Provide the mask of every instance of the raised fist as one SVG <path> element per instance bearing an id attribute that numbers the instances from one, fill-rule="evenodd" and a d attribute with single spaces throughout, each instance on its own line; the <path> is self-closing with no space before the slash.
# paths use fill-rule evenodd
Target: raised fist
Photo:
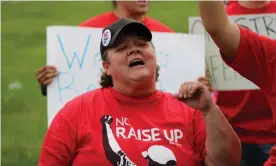
<path id="1" fill-rule="evenodd" d="M 207 87 L 204 85 L 198 82 L 186 82 L 182 84 L 179 90 L 179 93 L 174 95 L 176 98 L 183 102 L 187 104 L 188 106 L 201 111 L 202 113 L 206 113 L 207 112 L 215 105 L 213 101 L 212 97 Z"/>
<path id="2" fill-rule="evenodd" d="M 101 123 L 108 123 L 110 126 L 113 120 L 113 118 L 109 115 L 105 115 L 101 117 Z"/>

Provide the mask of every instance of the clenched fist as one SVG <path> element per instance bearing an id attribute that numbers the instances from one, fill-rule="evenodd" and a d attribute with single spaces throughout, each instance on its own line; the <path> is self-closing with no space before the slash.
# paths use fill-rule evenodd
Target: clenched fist
<path id="1" fill-rule="evenodd" d="M 100 120 L 102 124 L 106 123 L 110 125 L 111 125 L 113 121 L 113 118 L 109 115 L 106 115 L 102 116 Z"/>
<path id="2" fill-rule="evenodd" d="M 45 86 L 51 83 L 54 77 L 58 75 L 58 73 L 56 69 L 56 67 L 52 66 L 45 66 L 41 68 L 36 71 L 36 77 L 38 82 L 43 86 Z"/>
<path id="3" fill-rule="evenodd" d="M 190 107 L 196 109 L 200 111 L 204 114 L 208 113 L 215 105 L 212 98 L 210 93 L 207 87 L 204 85 L 198 82 L 187 82 L 182 84 L 179 90 L 179 93 L 175 95 L 174 96 L 179 100 L 185 103 Z"/>

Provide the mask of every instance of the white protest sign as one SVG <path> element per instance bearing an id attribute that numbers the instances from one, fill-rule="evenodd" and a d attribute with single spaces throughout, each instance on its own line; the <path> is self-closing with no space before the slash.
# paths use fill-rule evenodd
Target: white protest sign
<path id="1" fill-rule="evenodd" d="M 205 30 L 200 17 L 189 17 L 189 32 L 192 34 L 204 34 L 206 42 L 206 60 L 208 69 L 210 73 L 212 84 L 213 89 L 218 90 L 241 90 L 260 89 L 250 81 L 246 79 L 225 64 L 221 58 L 219 50 L 209 35 Z M 229 16 L 230 20 L 240 25 L 260 34 L 267 36 L 273 39 L 276 39 L 276 14 L 260 14 L 256 15 L 245 15 Z"/>
<path id="2" fill-rule="evenodd" d="M 69 101 L 77 96 L 101 86 L 99 84 L 102 67 L 102 63 L 100 53 L 100 42 L 102 29 L 96 28 L 90 28 L 70 27 L 58 26 L 56 27 L 47 27 L 47 64 L 56 66 L 59 74 L 48 87 L 47 95 L 48 99 L 48 125 L 49 125 L 57 112 Z M 153 32 L 153 42 L 157 58 L 157 62 L 160 66 L 160 75 L 159 80 L 157 83 L 157 88 L 163 91 L 175 93 L 179 90 L 181 84 L 185 81 L 195 81 L 200 76 L 204 75 L 205 65 L 204 57 L 205 55 L 204 35 L 194 35 L 186 34 Z"/>

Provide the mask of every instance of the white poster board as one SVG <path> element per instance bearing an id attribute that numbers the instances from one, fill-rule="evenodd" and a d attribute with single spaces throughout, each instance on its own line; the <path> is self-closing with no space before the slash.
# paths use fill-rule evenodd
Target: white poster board
<path id="1" fill-rule="evenodd" d="M 100 76 L 102 67 L 100 52 L 100 42 L 102 29 L 96 28 L 88 28 L 72 27 L 56 26 L 56 27 L 47 27 L 47 64 L 56 66 L 59 74 L 48 87 L 47 95 L 48 101 L 48 126 L 57 112 L 70 100 L 81 94 L 99 87 Z M 180 85 L 185 81 L 195 81 L 200 76 L 204 75 L 205 67 L 205 52 L 204 35 L 196 35 L 172 33 L 161 33 L 153 32 L 153 43 L 156 51 L 157 61 L 160 66 L 160 75 L 159 80 L 157 83 L 157 88 L 163 91 L 175 93 L 178 92 Z"/>
<path id="2" fill-rule="evenodd" d="M 227 90 L 247 90 L 260 89 L 250 81 L 246 79 L 225 64 L 221 58 L 218 47 L 215 44 L 209 35 L 205 30 L 200 17 L 189 17 L 189 33 L 194 34 L 204 34 L 206 42 L 206 60 L 208 69 L 210 73 L 212 84 L 213 89 L 222 91 Z M 244 15 L 230 16 L 229 18 L 234 22 L 262 35 L 268 36 L 273 39 L 276 39 L 276 14 L 260 14 L 256 15 Z"/>

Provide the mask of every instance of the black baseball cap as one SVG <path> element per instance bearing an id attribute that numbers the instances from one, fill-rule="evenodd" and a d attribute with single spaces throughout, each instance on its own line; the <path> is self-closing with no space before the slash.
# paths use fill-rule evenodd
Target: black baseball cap
<path id="1" fill-rule="evenodd" d="M 143 24 L 134 20 L 125 18 L 122 18 L 117 21 L 113 23 L 107 27 L 103 29 L 102 34 L 102 36 L 100 44 L 100 50 L 102 59 L 103 59 L 103 55 L 106 50 L 114 45 L 115 41 L 119 38 L 117 37 L 120 36 L 121 32 L 133 32 L 137 34 L 137 35 L 145 38 L 146 40 L 151 41 L 152 39 L 152 35 L 150 30 Z"/>

